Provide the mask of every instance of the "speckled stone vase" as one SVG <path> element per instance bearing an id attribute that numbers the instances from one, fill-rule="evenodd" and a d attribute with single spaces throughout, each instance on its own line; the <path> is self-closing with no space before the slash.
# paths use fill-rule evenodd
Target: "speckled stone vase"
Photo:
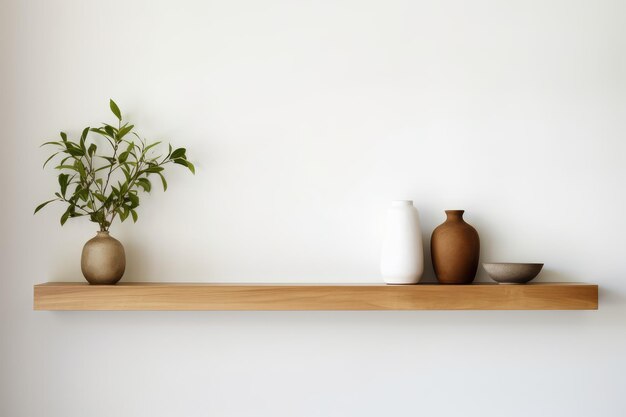
<path id="1" fill-rule="evenodd" d="M 84 245 L 81 258 L 81 269 L 84 276 L 89 283 L 95 285 L 112 285 L 117 283 L 122 277 L 124 273 L 126 264 L 124 247 L 118 240 L 109 235 L 109 232 L 98 231 L 95 237 L 91 239 Z"/>
<path id="2" fill-rule="evenodd" d="M 440 284 L 469 284 L 473 282 L 478 268 L 480 248 L 479 236 L 476 230 L 463 219 L 464 210 L 446 210 L 447 220 L 433 231 L 431 239 L 431 254 L 435 274 Z"/>

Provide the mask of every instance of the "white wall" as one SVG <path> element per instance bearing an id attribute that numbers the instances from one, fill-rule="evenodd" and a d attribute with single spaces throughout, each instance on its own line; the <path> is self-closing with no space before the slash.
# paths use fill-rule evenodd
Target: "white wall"
<path id="1" fill-rule="evenodd" d="M 615 1 L 464 1 L 460 0 L 314 1 L 9 1 L 0 6 L 2 152 L 0 156 L 2 251 L 0 369 L 0 415 L 10 417 L 209 416 L 623 416 L 626 409 L 625 241 L 626 69 L 625 2 Z M 540 280 L 588 281 L 601 285 L 600 310 L 596 312 L 32 312 L 32 284 L 52 280 L 80 280 L 79 251 L 97 228 L 82 219 L 59 227 L 60 205 L 32 217 L 33 207 L 54 192 L 54 173 L 40 170 L 47 153 L 37 146 L 63 129 L 76 135 L 84 125 L 112 119 L 106 107 L 111 96 L 147 137 L 187 146 L 198 171 L 194 178 L 182 169 L 171 172 L 168 193 L 157 190 L 142 205 L 138 224 L 116 224 L 111 231 L 125 243 L 129 260 L 125 281 L 378 282 L 379 219 L 390 199 L 412 198 L 421 212 L 426 240 L 447 208 L 464 208 L 482 237 L 482 260 L 544 261 L 547 265 Z"/>

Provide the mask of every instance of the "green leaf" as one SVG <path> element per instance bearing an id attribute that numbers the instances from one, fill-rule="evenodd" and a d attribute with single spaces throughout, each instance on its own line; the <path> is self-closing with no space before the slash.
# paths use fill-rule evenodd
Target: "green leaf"
<path id="1" fill-rule="evenodd" d="M 143 151 L 144 154 L 150 149 L 160 144 L 161 142 L 162 141 L 158 141 L 156 142 L 151 144 L 146 147 Z"/>
<path id="2" fill-rule="evenodd" d="M 139 197 L 135 194 L 129 193 L 128 195 L 128 199 L 129 199 L 131 203 L 130 208 L 135 208 L 139 206 Z"/>
<path id="3" fill-rule="evenodd" d="M 61 189 L 61 193 L 64 198 L 65 196 L 68 184 L 68 180 L 69 176 L 68 174 L 60 174 L 58 178 L 58 181 Z"/>
<path id="4" fill-rule="evenodd" d="M 61 160 L 61 161 L 59 165 L 64 165 L 66 161 L 74 157 L 70 156 L 67 156 L 65 157 Z"/>
<path id="5" fill-rule="evenodd" d="M 159 172 L 157 173 L 160 177 L 162 182 L 164 192 L 165 191 L 167 190 L 167 183 L 164 176 Z"/>
<path id="6" fill-rule="evenodd" d="M 159 173 L 165 169 L 162 167 L 156 166 L 152 166 L 143 171 L 147 173 Z"/>
<path id="7" fill-rule="evenodd" d="M 48 201 L 47 201 L 37 206 L 33 214 L 35 214 L 48 204 L 54 201 L 56 201 L 59 199 L 53 199 Z"/>
<path id="8" fill-rule="evenodd" d="M 110 100 L 110 108 L 113 113 L 117 118 L 117 119 L 121 121 L 122 119 L 120 110 L 116 103 L 111 99 Z"/>
<path id="9" fill-rule="evenodd" d="M 84 129 L 81 135 L 80 142 L 80 146 L 83 151 L 85 151 L 85 141 L 90 128 L 88 127 Z"/>
<path id="10" fill-rule="evenodd" d="M 150 192 L 151 190 L 151 182 L 146 178 L 138 178 L 137 181 L 138 186 L 140 186 L 143 188 L 145 192 Z"/>
<path id="11" fill-rule="evenodd" d="M 86 179 L 86 171 L 85 171 L 83 163 L 79 160 L 77 159 L 74 164 L 75 170 L 79 173 L 81 180 L 82 180 Z"/>
<path id="12" fill-rule="evenodd" d="M 177 164 L 182 165 L 186 167 L 194 174 L 195 174 L 195 169 L 194 165 L 190 162 L 184 159 L 178 158 L 180 159 L 175 159 L 173 162 Z"/>
<path id="13" fill-rule="evenodd" d="M 127 182 L 130 182 L 131 180 L 130 172 L 126 166 L 122 165 L 121 169 L 125 177 Z"/>
<path id="14" fill-rule="evenodd" d="M 178 148 L 171 153 L 170 157 L 171 159 L 175 159 L 183 157 L 185 157 L 186 149 L 184 148 Z"/>
<path id="15" fill-rule="evenodd" d="M 93 193 L 93 194 L 100 202 L 104 202 L 106 199 L 103 194 L 97 193 Z"/>
<path id="16" fill-rule="evenodd" d="M 97 149 L 97 145 L 92 143 L 89 147 L 88 149 L 88 153 L 90 157 L 93 157 Z"/>
<path id="17" fill-rule="evenodd" d="M 70 201 L 77 201 L 80 197 L 80 195 L 83 189 L 82 184 L 77 184 L 75 188 L 71 198 L 70 197 Z"/>
<path id="18" fill-rule="evenodd" d="M 129 152 L 126 151 L 122 153 L 118 156 L 118 161 L 123 164 L 124 163 L 125 163 L 129 155 Z"/>
<path id="19" fill-rule="evenodd" d="M 120 208 L 119 210 L 118 208 L 118 214 L 119 212 L 121 222 L 124 222 L 128 216 L 129 214 L 129 213 L 128 209 L 123 208 L 125 209 Z"/>
<path id="20" fill-rule="evenodd" d="M 63 214 L 60 220 L 61 225 L 63 226 L 69 217 L 72 211 L 71 210 L 73 206 L 70 206 Z"/>
<path id="21" fill-rule="evenodd" d="M 132 216 L 134 224 L 135 222 L 136 224 L 138 217 L 138 216 L 137 212 L 133 209 L 131 209 L 130 212 Z"/>
<path id="22" fill-rule="evenodd" d="M 112 138 L 114 137 L 105 130 L 101 128 L 92 128 L 91 131 L 99 134 L 106 137 L 110 137 Z"/>
<path id="23" fill-rule="evenodd" d="M 81 157 L 85 155 L 85 152 L 81 149 L 77 147 L 68 146 L 67 150 L 65 152 L 75 157 Z"/>
<path id="24" fill-rule="evenodd" d="M 107 124 L 104 128 L 104 129 L 108 136 L 109 136 L 112 138 L 116 137 L 115 136 L 115 130 L 112 126 L 108 125 Z"/>
<path id="25" fill-rule="evenodd" d="M 78 196 L 79 199 L 85 202 L 87 202 L 87 201 L 89 197 L 89 189 L 85 188 L 84 189 L 82 188 L 77 187 L 77 188 L 75 191 L 75 195 Z"/>
<path id="26" fill-rule="evenodd" d="M 123 195 L 127 193 L 128 191 L 129 182 L 125 181 L 124 183 L 120 185 L 120 195 Z M 118 183 L 119 185 L 119 182 Z"/>
<path id="27" fill-rule="evenodd" d="M 67 134 L 64 132 L 60 132 L 60 135 L 63 141 L 63 142 L 67 142 Z"/>
<path id="28" fill-rule="evenodd" d="M 133 150 L 136 145 L 132 142 L 128 141 L 124 141 L 129 144 L 128 145 L 125 152 L 126 153 L 129 155 L 133 154 L 134 156 Z"/>
<path id="29" fill-rule="evenodd" d="M 115 195 L 112 193 L 110 193 L 108 197 L 106 199 L 103 204 L 105 207 L 109 208 L 111 204 L 115 199 Z"/>
<path id="30" fill-rule="evenodd" d="M 98 157 L 106 160 L 111 164 L 115 164 L 117 162 L 116 158 L 112 157 L 96 156 Z"/>
<path id="31" fill-rule="evenodd" d="M 120 140 L 128 133 L 133 129 L 134 125 L 129 125 L 131 126 L 126 126 L 120 129 L 117 136 L 118 140 Z"/>
<path id="32" fill-rule="evenodd" d="M 113 165 L 114 164 L 109 164 L 111 165 L 106 165 L 99 168 L 94 171 L 94 172 L 98 172 L 102 170 L 110 169 Z"/>
<path id="33" fill-rule="evenodd" d="M 46 142 L 39 146 L 42 147 L 48 145 L 55 145 L 62 146 L 64 145 L 60 142 L 56 141 L 50 141 Z"/>
<path id="34" fill-rule="evenodd" d="M 49 161 L 59 153 L 61 152 L 57 152 L 55 153 L 49 157 L 47 158 L 42 167 L 42 168 L 46 168 L 45 167 Z"/>

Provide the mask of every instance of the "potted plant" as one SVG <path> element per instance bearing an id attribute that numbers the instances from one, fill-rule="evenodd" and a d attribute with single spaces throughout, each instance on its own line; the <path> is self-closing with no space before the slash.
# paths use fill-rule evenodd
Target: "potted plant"
<path id="1" fill-rule="evenodd" d="M 155 152 L 161 142 L 147 142 L 134 131 L 134 125 L 124 121 L 119 108 L 114 101 L 110 99 L 110 108 L 117 120 L 117 126 L 104 123 L 96 128 L 86 127 L 77 141 L 69 139 L 66 133 L 60 132 L 61 141 L 46 142 L 41 146 L 52 146 L 56 149 L 47 159 L 43 166 L 56 160 L 57 164 L 59 190 L 54 194 L 56 198 L 43 202 L 35 208 L 36 213 L 51 202 L 61 202 L 67 206 L 59 221 L 63 226 L 69 218 L 88 216 L 89 220 L 99 225 L 98 234 L 84 245 L 81 258 L 81 269 L 89 284 L 116 284 L 121 278 L 125 269 L 125 253 L 122 244 L 108 233 L 111 225 L 116 218 L 123 222 L 130 217 L 135 223 L 138 218 L 137 208 L 140 204 L 140 192 L 150 192 L 153 186 L 151 179 L 159 177 L 164 191 L 168 188 L 163 170 L 170 164 L 182 165 L 195 174 L 194 165 L 187 160 L 185 148 L 173 149 L 170 144 L 166 154 Z"/>

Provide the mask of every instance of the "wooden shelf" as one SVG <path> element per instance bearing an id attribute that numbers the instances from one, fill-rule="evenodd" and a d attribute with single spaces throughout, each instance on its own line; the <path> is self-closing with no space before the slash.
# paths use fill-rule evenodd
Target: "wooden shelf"
<path id="1" fill-rule="evenodd" d="M 329 284 L 222 284 L 188 283 L 122 283 L 112 286 L 93 286 L 86 283 L 51 282 L 34 286 L 34 310 L 41 310 L 596 310 L 598 306 L 598 285 L 571 283 L 533 283 L 522 285 L 475 284 L 458 286 L 431 284 L 407 285 Z"/>

